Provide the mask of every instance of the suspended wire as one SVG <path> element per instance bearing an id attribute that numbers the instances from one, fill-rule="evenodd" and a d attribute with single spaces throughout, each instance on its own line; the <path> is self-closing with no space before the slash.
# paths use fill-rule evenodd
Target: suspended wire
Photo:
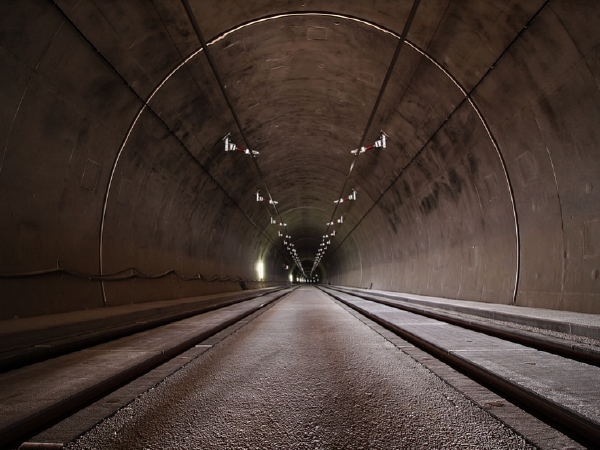
<path id="1" fill-rule="evenodd" d="M 0 274 L 0 279 L 5 279 L 28 278 L 53 274 L 68 275 L 91 281 L 121 281 L 135 278 L 144 279 L 159 279 L 172 275 L 183 281 L 224 282 L 257 282 L 259 281 L 270 282 L 274 280 L 259 280 L 237 276 L 233 277 L 228 275 L 222 276 L 216 274 L 211 277 L 207 277 L 198 272 L 193 276 L 188 276 L 175 269 L 171 269 L 158 274 L 146 274 L 134 267 L 130 267 L 110 274 L 94 274 L 76 271 L 63 268 L 59 259 L 55 268 L 22 273 L 8 274 Z"/>
<path id="2" fill-rule="evenodd" d="M 231 112 L 238 129 L 248 149 L 253 149 L 252 145 L 245 132 L 240 119 L 230 99 L 209 48 L 189 3 L 188 0 L 180 0 L 183 6 L 203 49 L 208 62 L 215 77 L 225 100 Z M 258 164 L 256 156 L 251 150 L 250 155 L 254 166 L 262 182 L 267 195 L 274 209 L 276 216 L 280 219 L 280 223 L 284 223 L 274 201 L 263 173 Z M 300 264 L 299 267 L 300 271 L 304 274 L 304 270 Z M 287 230 L 284 228 L 287 236 Z"/>
<path id="3" fill-rule="evenodd" d="M 359 150 L 363 146 L 373 121 L 378 109 L 384 93 L 391 77 L 393 70 L 415 15 L 421 0 L 414 0 L 398 43 L 389 65 L 384 79 L 375 102 L 358 146 Z M 357 151 L 351 164 L 338 198 L 342 198 L 347 187 L 351 175 L 353 171 L 361 151 Z M 335 204 L 335 206 L 326 230 L 325 235 L 329 235 L 329 230 L 334 219 L 341 202 Z M 312 268 L 310 276 L 311 278 L 315 268 Z"/>
<path id="4" fill-rule="evenodd" d="M 170 77 L 175 72 L 185 64 L 199 52 L 195 52 L 182 62 L 162 80 L 147 99 L 142 98 L 139 94 L 122 74 L 117 69 L 77 26 L 58 4 L 53 0 L 49 0 L 65 20 L 78 34 L 99 56 L 112 70 L 121 80 L 133 95 L 140 101 L 142 105 L 131 125 L 121 146 L 113 164 L 113 169 L 109 181 L 109 185 L 104 200 L 104 207 L 101 222 L 101 230 L 99 236 L 99 252 L 100 270 L 101 274 L 97 277 L 102 277 L 103 245 L 104 213 L 106 212 L 107 202 L 113 175 L 116 169 L 116 165 L 132 131 L 134 126 L 144 110 L 150 111 L 163 125 L 168 130 L 171 135 L 193 159 L 214 183 L 220 188 L 233 204 L 237 207 L 250 223 L 260 231 L 266 238 L 270 242 L 275 246 L 275 244 L 269 237 L 264 230 L 257 225 L 231 196 L 210 172 L 196 157 L 187 147 L 181 139 L 168 125 L 165 121 L 149 104 L 154 96 Z M 0 273 L 0 278 L 9 278 L 22 275 L 27 276 L 35 276 L 39 272 L 31 272 L 24 274 L 8 275 L 4 276 Z M 102 292 L 103 304 L 107 307 L 106 295 L 102 284 Z M 58 269 L 49 269 L 49 271 L 43 270 L 40 274 L 56 272 Z M 81 278 L 88 278 L 85 275 Z"/>
<path id="5" fill-rule="evenodd" d="M 515 282 L 513 288 L 512 301 L 516 303 L 520 280 L 521 252 L 521 244 L 519 219 L 514 192 L 513 183 L 510 178 L 504 157 L 499 147 L 498 143 L 489 126 L 472 96 L 475 91 L 524 33 L 547 6 L 551 0 L 546 0 L 532 16 L 480 78 L 474 86 L 467 91 L 443 66 L 430 56 L 410 42 L 408 44 L 424 56 L 446 74 L 464 95 L 463 99 L 453 110 L 439 127 L 434 131 L 430 137 L 403 167 L 394 179 L 373 203 L 363 216 L 346 235 L 333 251 L 330 256 L 337 251 L 349 236 L 372 210 L 422 152 L 450 119 L 461 107 L 465 102 L 469 102 L 481 121 L 499 158 L 507 183 L 513 214 L 515 230 L 516 246 Z"/>

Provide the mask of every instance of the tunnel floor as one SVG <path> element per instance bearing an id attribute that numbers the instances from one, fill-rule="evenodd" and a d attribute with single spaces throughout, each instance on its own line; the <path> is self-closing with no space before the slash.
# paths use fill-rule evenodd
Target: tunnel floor
<path id="1" fill-rule="evenodd" d="M 524 439 L 455 390 L 319 290 L 307 286 L 298 289 L 178 372 L 70 445 L 69 449 L 209 448 L 531 448 Z"/>

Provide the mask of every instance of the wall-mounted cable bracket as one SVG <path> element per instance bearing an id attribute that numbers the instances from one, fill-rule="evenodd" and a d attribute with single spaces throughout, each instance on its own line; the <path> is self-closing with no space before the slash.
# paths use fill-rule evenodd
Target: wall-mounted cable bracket
<path id="1" fill-rule="evenodd" d="M 379 139 L 373 144 L 369 146 L 364 146 L 359 149 L 355 149 L 350 152 L 355 155 L 364 153 L 369 150 L 375 149 L 376 148 L 380 148 L 385 149 L 387 144 L 387 140 L 389 136 L 384 132 L 380 131 Z"/>
<path id="2" fill-rule="evenodd" d="M 352 193 L 347 197 L 338 199 L 333 202 L 337 204 L 339 203 L 343 203 L 345 201 L 356 201 L 357 197 L 357 191 L 354 189 L 352 189 Z"/>
<path id="3" fill-rule="evenodd" d="M 233 151 L 237 151 L 242 152 L 248 155 L 257 155 L 261 154 L 257 151 L 246 149 L 241 148 L 232 142 L 230 137 L 230 133 L 229 133 L 222 139 L 224 142 L 224 146 L 225 152 Z"/>

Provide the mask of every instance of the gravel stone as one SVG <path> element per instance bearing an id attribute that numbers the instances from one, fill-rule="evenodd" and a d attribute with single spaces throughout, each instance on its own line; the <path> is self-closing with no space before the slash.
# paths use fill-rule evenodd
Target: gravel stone
<path id="1" fill-rule="evenodd" d="M 459 393 L 315 288 L 307 287 L 300 288 L 150 391 L 144 394 L 67 447 L 71 449 L 307 449 L 449 449 L 465 448 L 488 449 L 533 449 L 524 439 Z"/>

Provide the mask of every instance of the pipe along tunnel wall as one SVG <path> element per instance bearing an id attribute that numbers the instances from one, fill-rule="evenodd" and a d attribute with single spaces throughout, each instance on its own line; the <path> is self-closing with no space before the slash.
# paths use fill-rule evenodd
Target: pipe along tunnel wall
<path id="1" fill-rule="evenodd" d="M 281 240 L 273 207 L 255 200 L 255 192 L 268 186 L 280 216 L 302 261 L 311 266 L 353 158 L 350 152 L 361 138 L 412 2 L 304 2 L 254 2 L 248 5 L 191 1 L 191 8 L 207 41 L 221 80 L 250 141 L 244 142 L 182 5 L 177 2 L 113 2 L 25 0 L 0 4 L 0 295 L 2 319 L 176 298 L 240 289 L 239 278 L 250 288 L 287 283 L 293 261 Z M 338 214 L 344 216 L 321 263 L 322 276 L 331 283 L 471 300 L 600 313 L 600 32 L 600 5 L 596 1 L 466 2 L 447 0 L 421 4 L 366 139 L 372 143 L 382 129 L 389 135 L 387 148 L 360 154 L 347 186 L 357 190 L 357 201 L 340 204 Z M 222 137 L 229 133 L 237 145 L 258 151 L 259 175 L 246 154 L 223 151 Z M 101 281 L 92 274 L 126 279 Z M 199 274 L 215 281 L 187 280 Z"/>

